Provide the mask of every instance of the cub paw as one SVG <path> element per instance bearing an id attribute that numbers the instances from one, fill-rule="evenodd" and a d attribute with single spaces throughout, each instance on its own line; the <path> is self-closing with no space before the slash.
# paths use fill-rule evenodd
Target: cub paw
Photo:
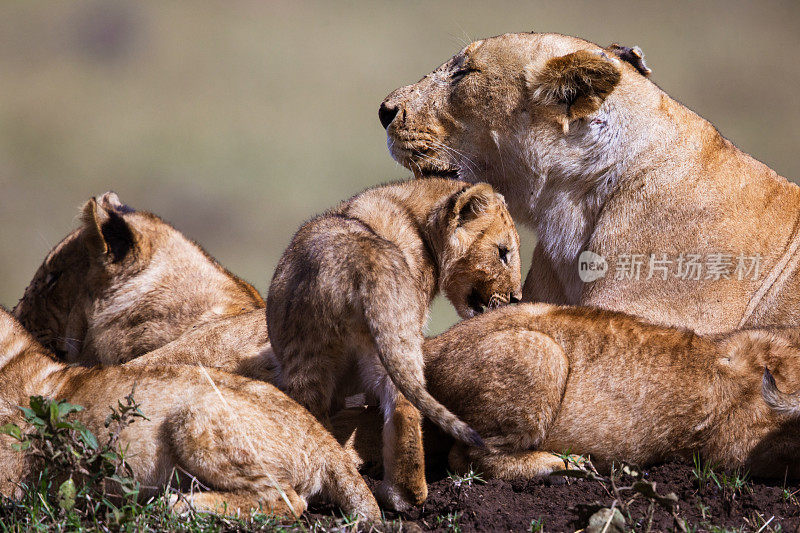
<path id="1" fill-rule="evenodd" d="M 407 511 L 412 507 L 424 503 L 427 497 L 427 486 L 411 491 L 401 489 L 388 481 L 384 480 L 378 486 L 375 492 L 375 496 L 381 506 L 388 509 L 400 512 Z"/>

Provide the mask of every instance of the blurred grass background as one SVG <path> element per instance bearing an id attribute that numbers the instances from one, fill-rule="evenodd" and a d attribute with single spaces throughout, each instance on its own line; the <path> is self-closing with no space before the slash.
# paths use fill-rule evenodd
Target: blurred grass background
<path id="1" fill-rule="evenodd" d="M 300 222 L 369 185 L 409 176 L 389 158 L 376 109 L 393 88 L 418 80 L 472 39 L 513 31 L 550 31 L 576 35 L 605 45 L 615 42 L 643 47 L 655 81 L 674 97 L 713 122 L 729 139 L 788 178 L 800 176 L 800 105 L 796 97 L 800 79 L 800 2 L 492 2 L 365 2 L 245 1 L 189 2 L 121 0 L 5 2 L 0 9 L 0 304 L 13 307 L 47 251 L 74 227 L 77 210 L 88 197 L 112 189 L 131 207 L 156 212 L 203 246 L 222 263 L 266 293 L 274 266 Z M 430 331 L 439 332 L 456 319 L 446 302 L 437 301 Z M 525 231 L 524 263 L 529 259 L 534 237 Z"/>

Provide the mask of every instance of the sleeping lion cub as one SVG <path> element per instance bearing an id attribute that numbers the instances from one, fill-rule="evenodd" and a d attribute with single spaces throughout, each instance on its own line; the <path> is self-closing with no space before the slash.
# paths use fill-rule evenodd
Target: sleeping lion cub
<path id="1" fill-rule="evenodd" d="M 747 330 L 711 337 L 698 336 L 692 331 L 656 326 L 627 315 L 608 311 L 523 303 L 512 308 L 501 309 L 460 324 L 425 343 L 427 385 L 434 396 L 481 433 L 488 447 L 484 449 L 456 445 L 451 453 L 451 468 L 464 469 L 471 465 L 494 478 L 538 477 L 565 465 L 549 452 L 590 454 L 597 465 L 605 469 L 614 461 L 628 461 L 643 466 L 667 460 L 692 460 L 693 454 L 729 469 L 746 468 L 753 476 L 800 477 L 800 422 L 800 399 L 781 393 L 765 368 L 772 372 L 782 390 L 800 390 L 800 333 L 796 330 Z"/>
<path id="2" fill-rule="evenodd" d="M 607 470 L 613 461 L 625 461 L 644 466 L 669 460 L 692 461 L 694 453 L 726 469 L 744 468 L 757 477 L 800 478 L 800 395 L 780 391 L 800 391 L 800 328 L 745 330 L 713 336 L 701 336 L 687 330 L 652 325 L 634 317 L 610 311 L 539 304 L 524 304 L 499 309 L 460 323 L 443 334 L 425 341 L 425 375 L 430 393 L 481 434 L 487 447 L 475 448 L 456 443 L 450 451 L 450 468 L 463 473 L 471 467 L 487 476 L 507 479 L 543 477 L 566 466 L 554 453 L 588 454 L 599 468 Z M 358 463 L 376 463 L 380 451 L 368 436 L 378 430 L 381 422 L 370 409 L 348 409 L 335 414 L 332 426 L 340 441 L 354 448 Z M 435 436 L 426 440 L 426 453 L 448 444 Z"/>
<path id="3" fill-rule="evenodd" d="M 136 388 L 135 397 L 147 417 L 123 428 L 119 441 L 136 480 L 142 484 L 142 499 L 159 494 L 170 481 L 175 468 L 198 480 L 208 490 L 184 493 L 183 500 L 199 510 L 248 514 L 252 508 L 287 516 L 298 516 L 305 510 L 307 498 L 321 492 L 348 513 L 357 513 L 371 520 L 381 519 L 377 503 L 345 451 L 313 416 L 271 385 L 222 372 L 190 366 L 132 369 L 121 366 L 86 368 L 68 366 L 55 358 L 6 312 L 0 308 L 0 425 L 11 423 L 26 427 L 17 405 L 27 406 L 31 395 L 41 395 L 85 406 L 78 416 L 93 433 L 101 435 L 110 408 Z M 14 439 L 0 434 L 0 495 L 14 496 L 20 482 L 35 474 L 35 467 L 10 446 Z M 178 500 L 176 511 L 187 504 Z"/>
<path id="4" fill-rule="evenodd" d="M 15 317 L 48 348 L 67 361 L 85 365 L 129 363 L 132 367 L 147 364 L 200 364 L 268 381 L 272 378 L 263 301 L 254 288 L 225 269 L 196 244 L 155 215 L 134 210 L 122 204 L 116 194 L 109 192 L 88 201 L 81 211 L 81 226 L 66 237 L 47 255 L 14 311 Z"/>
<path id="5" fill-rule="evenodd" d="M 461 182 L 435 178 L 398 183 L 366 190 L 300 227 L 277 266 L 267 297 L 267 325 L 275 356 L 280 386 L 321 420 L 327 420 L 332 407 L 338 407 L 347 392 L 367 391 L 379 397 L 385 420 L 383 433 L 384 481 L 377 492 L 386 504 L 398 510 L 424 501 L 427 496 L 418 409 L 455 438 L 477 446 L 482 441 L 475 431 L 455 417 L 428 394 L 423 373 L 422 333 L 432 299 L 441 288 L 463 318 L 482 312 L 484 306 L 494 307 L 520 298 L 519 239 L 502 197 L 486 184 L 471 185 Z"/>

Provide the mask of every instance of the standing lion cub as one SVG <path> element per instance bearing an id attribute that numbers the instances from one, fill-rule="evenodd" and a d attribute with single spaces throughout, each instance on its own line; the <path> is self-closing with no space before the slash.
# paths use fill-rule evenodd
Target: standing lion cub
<path id="1" fill-rule="evenodd" d="M 422 348 L 423 331 L 432 298 L 441 289 L 462 317 L 471 317 L 490 307 L 517 300 L 521 294 L 517 232 L 501 196 L 486 184 L 475 185 L 435 178 L 393 184 L 364 191 L 301 227 L 279 262 L 267 296 L 267 321 L 281 387 L 319 418 L 326 421 L 332 408 L 348 393 L 363 389 L 378 396 L 384 412 L 384 481 L 378 491 L 385 503 L 399 510 L 426 499 L 419 411 L 459 440 L 476 446 L 482 443 L 477 433 L 445 409 L 425 389 Z"/>

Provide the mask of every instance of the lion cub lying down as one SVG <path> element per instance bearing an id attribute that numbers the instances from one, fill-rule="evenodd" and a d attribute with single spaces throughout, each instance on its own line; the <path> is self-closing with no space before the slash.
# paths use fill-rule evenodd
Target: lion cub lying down
<path id="1" fill-rule="evenodd" d="M 441 428 L 463 442 L 479 445 L 480 437 L 427 394 L 423 372 L 422 333 L 432 299 L 441 288 L 463 318 L 521 297 L 519 239 L 502 197 L 486 184 L 470 185 L 457 181 L 429 178 L 368 189 L 302 226 L 279 262 L 267 296 L 267 322 L 281 387 L 321 420 L 327 420 L 332 408 L 340 406 L 346 393 L 366 391 L 379 397 L 384 414 L 383 447 L 384 481 L 377 492 L 386 504 L 398 510 L 426 499 L 419 412 L 414 406 Z"/>
<path id="2" fill-rule="evenodd" d="M 348 513 L 358 513 L 371 520 L 381 519 L 377 503 L 343 449 L 316 419 L 272 385 L 221 372 L 189 366 L 131 369 L 121 366 L 88 368 L 70 367 L 56 360 L 4 310 L 0 310 L 0 425 L 11 422 L 25 425 L 16 405 L 27 406 L 30 395 L 44 395 L 87 407 L 79 415 L 86 426 L 96 434 L 102 432 L 109 407 L 130 393 L 136 383 L 136 398 L 148 420 L 139 420 L 123 429 L 120 442 L 135 477 L 146 489 L 143 498 L 157 494 L 168 484 L 174 469 L 181 469 L 210 489 L 184 496 L 198 510 L 239 512 L 247 514 L 252 508 L 289 516 L 302 514 L 308 497 L 321 492 Z M 20 481 L 33 474 L 20 453 L 10 449 L 11 437 L 0 434 L 0 494 L 11 496 Z"/>
<path id="3" fill-rule="evenodd" d="M 539 477 L 565 465 L 549 452 L 589 454 L 601 468 L 622 459 L 642 466 L 671 459 L 691 459 L 694 453 L 726 468 L 745 467 L 755 476 L 800 477 L 800 397 L 781 393 L 765 368 L 769 368 L 781 390 L 800 390 L 800 333 L 796 330 L 746 330 L 714 337 L 701 337 L 689 331 L 651 325 L 633 317 L 615 312 L 540 304 L 525 304 L 501 309 L 461 323 L 424 344 L 428 388 L 435 397 L 481 434 L 488 448 L 473 448 L 457 444 L 451 452 L 451 468 L 464 469 L 471 465 L 488 475 L 502 478 Z"/>
<path id="4" fill-rule="evenodd" d="M 72 232 L 49 253 L 14 310 L 15 317 L 48 348 L 69 361 L 86 365 L 127 363 L 132 366 L 151 364 L 200 364 L 267 381 L 272 377 L 263 301 L 255 289 L 226 270 L 195 243 L 155 215 L 136 211 L 121 203 L 116 194 L 109 192 L 88 201 L 81 211 L 81 227 Z"/>

